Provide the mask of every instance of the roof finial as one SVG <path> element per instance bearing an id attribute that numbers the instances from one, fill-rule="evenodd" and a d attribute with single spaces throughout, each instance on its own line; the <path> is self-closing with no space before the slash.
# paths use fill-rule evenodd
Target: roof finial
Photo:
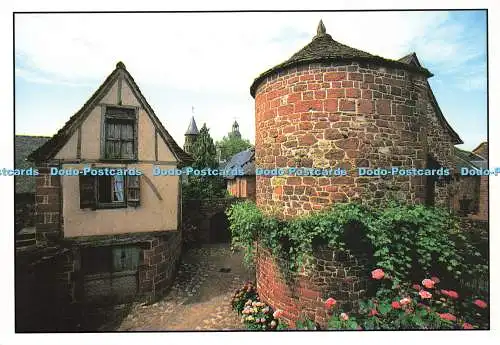
<path id="1" fill-rule="evenodd" d="M 318 25 L 317 30 L 317 35 L 315 36 L 322 36 L 326 34 L 326 28 L 324 24 L 323 23 L 322 19 L 321 19 Z"/>

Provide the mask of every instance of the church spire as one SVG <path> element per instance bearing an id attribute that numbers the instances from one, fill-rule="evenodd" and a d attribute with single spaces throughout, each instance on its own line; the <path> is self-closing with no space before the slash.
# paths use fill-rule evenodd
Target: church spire
<path id="1" fill-rule="evenodd" d="M 187 130 L 185 134 L 186 135 L 198 135 L 199 133 L 194 117 L 193 115 L 192 117 Z"/>
<path id="2" fill-rule="evenodd" d="M 199 130 L 198 129 L 193 115 L 192 117 L 187 130 L 185 134 L 184 151 L 188 153 L 191 153 L 191 149 L 199 134 Z"/>

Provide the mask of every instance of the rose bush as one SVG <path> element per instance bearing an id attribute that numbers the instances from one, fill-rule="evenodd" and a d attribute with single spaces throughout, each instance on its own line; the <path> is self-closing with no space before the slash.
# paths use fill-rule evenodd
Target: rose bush
<path id="1" fill-rule="evenodd" d="M 388 288 L 397 289 L 398 283 L 429 275 L 424 285 L 427 290 L 439 283 L 436 278 L 459 281 L 469 277 L 482 278 L 487 276 L 487 257 L 475 246 L 471 232 L 463 231 L 459 220 L 445 209 L 420 205 L 401 204 L 394 201 L 375 205 L 352 203 L 337 203 L 327 210 L 288 220 L 282 219 L 271 213 L 264 213 L 253 202 L 234 203 L 227 212 L 232 236 L 232 244 L 244 249 L 246 263 L 253 263 L 256 242 L 270 250 L 273 256 L 282 258 L 288 264 L 280 268 L 285 276 L 293 276 L 308 260 L 317 244 L 326 245 L 336 251 L 345 251 L 357 249 L 351 248 L 354 242 L 369 247 L 374 264 L 382 271 L 373 270 L 372 275 L 374 279 L 380 280 L 390 275 L 393 285 Z M 346 241 L 346 235 L 354 228 L 359 230 L 359 236 L 355 242 Z"/>
<path id="2" fill-rule="evenodd" d="M 359 309 L 349 314 L 344 312 L 334 304 L 325 303 L 325 308 L 331 317 L 328 323 L 329 329 L 354 329 L 377 330 L 426 329 L 487 329 L 489 325 L 486 312 L 488 305 L 483 299 L 461 299 L 456 291 L 437 288 L 440 281 L 436 276 L 422 281 L 422 286 L 416 283 L 412 284 L 399 283 L 399 289 L 387 289 L 384 285 L 392 285 L 391 278 L 384 274 L 383 269 L 372 270 L 372 279 L 377 280 L 380 286 L 377 296 L 359 303 Z M 381 282 L 380 275 L 385 277 Z M 378 274 L 373 275 L 376 270 Z"/>

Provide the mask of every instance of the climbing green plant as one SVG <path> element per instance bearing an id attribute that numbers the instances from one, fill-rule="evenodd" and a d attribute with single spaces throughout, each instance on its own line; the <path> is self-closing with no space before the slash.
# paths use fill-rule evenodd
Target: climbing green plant
<path id="1" fill-rule="evenodd" d="M 457 280 L 465 274 L 483 277 L 487 271 L 486 260 L 470 242 L 466 233 L 461 230 L 458 220 L 446 210 L 438 208 L 389 202 L 381 206 L 366 205 L 357 203 L 339 203 L 324 211 L 284 221 L 272 215 L 265 214 L 253 203 L 249 201 L 233 205 L 228 211 L 233 244 L 245 249 L 246 263 L 251 263 L 257 241 L 272 252 L 274 256 L 288 264 L 279 266 L 285 275 L 296 274 L 312 255 L 316 245 L 323 244 L 337 251 L 345 251 L 351 249 L 346 241 L 346 233 L 356 225 L 361 232 L 355 234 L 355 241 L 362 241 L 363 236 L 373 250 L 372 266 L 381 268 L 392 277 L 392 286 L 386 288 L 396 288 L 403 280 L 428 274 L 442 275 L 446 273 Z"/>

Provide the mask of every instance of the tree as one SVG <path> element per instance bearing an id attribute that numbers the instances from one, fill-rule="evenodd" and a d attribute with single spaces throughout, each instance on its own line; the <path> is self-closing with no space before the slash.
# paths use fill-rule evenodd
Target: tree
<path id="1" fill-rule="evenodd" d="M 246 150 L 252 146 L 248 139 L 243 139 L 231 133 L 230 132 L 228 136 L 224 136 L 221 141 L 217 142 L 217 146 L 220 150 L 220 160 L 226 160 L 233 155 L 239 152 Z"/>
<path id="2" fill-rule="evenodd" d="M 225 197 L 227 194 L 224 184 L 223 178 L 219 176 L 202 176 L 190 175 L 183 187 L 183 198 L 188 199 L 208 199 Z M 218 163 L 216 155 L 216 149 L 212 138 L 209 133 L 209 130 L 204 123 L 196 140 L 193 142 L 192 153 L 194 160 L 192 167 L 195 169 L 205 169 L 209 168 L 214 169 L 218 169 Z"/>
<path id="3" fill-rule="evenodd" d="M 215 146 L 213 140 L 209 134 L 209 130 L 206 126 L 206 124 L 204 124 L 200 131 L 198 136 L 193 145 L 192 152 L 194 160 L 193 167 L 198 169 L 209 168 L 218 168 L 218 163 L 216 155 L 217 155 Z"/>

